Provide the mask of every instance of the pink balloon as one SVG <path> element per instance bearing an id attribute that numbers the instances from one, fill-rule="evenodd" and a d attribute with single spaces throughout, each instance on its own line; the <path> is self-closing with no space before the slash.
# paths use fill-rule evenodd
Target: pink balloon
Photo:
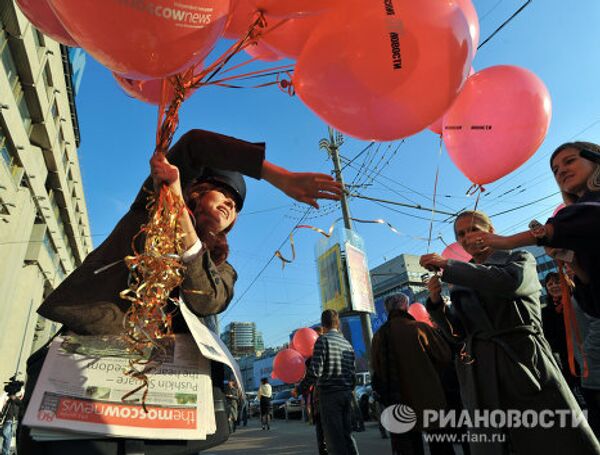
<path id="1" fill-rule="evenodd" d="M 317 15 L 278 21 L 270 21 L 270 29 L 264 32 L 261 41 L 281 55 L 294 59 L 298 58 L 305 46 L 311 34 L 320 23 L 328 17 L 324 15 Z"/>
<path id="2" fill-rule="evenodd" d="M 277 61 L 284 58 L 275 51 L 261 41 L 258 42 L 258 43 L 250 45 L 243 50 L 252 57 L 262 61 L 271 62 Z"/>
<path id="3" fill-rule="evenodd" d="M 429 314 L 427 310 L 424 305 L 418 302 L 415 302 L 410 305 L 408 309 L 408 313 L 417 321 L 426 323 L 432 325 Z"/>
<path id="4" fill-rule="evenodd" d="M 428 127 L 428 129 L 436 134 L 441 135 L 442 135 L 443 131 L 443 123 L 445 112 L 444 115 L 440 116 L 435 122 Z M 469 77 L 476 73 L 473 67 L 472 66 L 469 73 Z"/>
<path id="5" fill-rule="evenodd" d="M 565 208 L 565 204 L 563 203 L 562 203 L 558 206 L 557 206 L 553 213 L 552 217 L 556 216 L 558 212 Z"/>
<path id="6" fill-rule="evenodd" d="M 313 353 L 314 345 L 316 341 L 319 336 L 317 332 L 310 328 L 301 328 L 296 331 L 293 337 L 292 342 L 292 347 L 306 358 L 312 357 Z"/>
<path id="7" fill-rule="evenodd" d="M 467 253 L 464 249 L 458 242 L 454 242 L 445 248 L 441 255 L 447 259 L 452 259 L 464 262 L 469 262 L 473 257 Z"/>
<path id="8" fill-rule="evenodd" d="M 515 66 L 502 65 L 488 68 L 475 74 L 468 79 L 462 91 L 444 117 L 444 130 L 443 137 L 450 157 L 463 174 L 474 183 L 482 185 L 495 181 L 516 169 L 533 155 L 545 138 L 551 120 L 551 101 L 550 96 L 543 82 L 531 71 Z"/>
<path id="9" fill-rule="evenodd" d="M 229 17 L 228 17 L 223 34 L 224 37 L 230 39 L 238 39 L 245 35 L 253 21 L 257 11 L 255 5 L 248 0 L 232 0 Z"/>
<path id="10" fill-rule="evenodd" d="M 290 383 L 290 384 L 298 382 L 304 377 L 305 371 L 305 361 L 303 356 L 298 352 L 293 349 L 288 348 L 278 352 L 274 359 L 272 376 L 286 383 Z"/>
<path id="11" fill-rule="evenodd" d="M 287 18 L 313 15 L 322 13 L 331 10 L 336 7 L 341 5 L 340 0 L 249 0 L 255 5 L 257 9 L 272 17 Z"/>
<path id="12" fill-rule="evenodd" d="M 65 29 L 58 19 L 46 0 L 17 0 L 17 4 L 23 13 L 32 24 L 44 34 L 57 41 L 68 46 L 75 47 L 80 47 Z"/>
<path id="13" fill-rule="evenodd" d="M 161 100 L 161 91 L 163 79 L 139 80 L 126 78 L 113 72 L 113 76 L 121 88 L 125 91 L 127 95 L 144 102 L 156 105 L 159 105 Z M 167 82 L 167 97 L 169 101 L 174 97 L 174 91 L 172 85 Z M 194 74 L 197 75 L 202 71 L 204 65 L 200 64 L 194 69 Z M 188 90 L 185 97 L 186 100 L 193 94 L 195 90 Z"/>
<path id="14" fill-rule="evenodd" d="M 112 71 L 133 79 L 157 79 L 180 73 L 207 56 L 221 36 L 229 14 L 230 0 L 225 0 L 47 0 L 68 33 L 93 57 Z"/>
<path id="15" fill-rule="evenodd" d="M 475 8 L 471 0 L 455 0 L 458 4 L 465 16 L 467 20 L 469 28 L 469 32 L 471 39 L 473 50 L 473 58 L 475 56 L 479 42 L 480 36 L 480 30 L 478 16 Z"/>
<path id="16" fill-rule="evenodd" d="M 315 29 L 298 59 L 294 74 L 294 87 L 301 100 L 325 122 L 343 132 L 360 139 L 384 141 L 393 140 L 412 135 L 425 128 L 444 113 L 458 94 L 467 76 L 471 62 L 471 43 L 466 19 L 455 2 L 434 0 L 396 0 L 385 2 L 363 0 L 337 10 Z"/>

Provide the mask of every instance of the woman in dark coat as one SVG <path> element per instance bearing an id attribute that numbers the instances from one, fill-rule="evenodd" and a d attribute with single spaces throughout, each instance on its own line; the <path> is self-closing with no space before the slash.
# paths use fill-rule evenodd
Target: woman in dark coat
<path id="1" fill-rule="evenodd" d="M 183 135 L 164 158 L 156 155 L 151 160 L 151 176 L 147 179 L 131 207 L 104 242 L 85 258 L 83 263 L 55 290 L 50 294 L 39 308 L 38 313 L 46 318 L 63 324 L 63 332 L 84 335 L 117 335 L 123 332 L 123 318 L 131 302 L 120 298 L 120 292 L 127 288 L 129 272 L 122 258 L 133 254 L 131 242 L 148 218 L 146 196 L 161 184 L 166 184 L 175 196 L 184 199 L 190 211 L 183 211 L 179 220 L 185 234 L 184 241 L 186 250 L 182 258 L 185 265 L 185 276 L 179 292 L 192 312 L 201 318 L 223 312 L 231 300 L 237 273 L 227 261 L 228 249 L 226 237 L 243 205 L 246 189 L 242 174 L 258 179 L 264 179 L 293 198 L 317 207 L 316 198 L 339 199 L 340 187 L 329 175 L 314 173 L 293 173 L 264 160 L 265 147 L 263 143 L 251 143 L 219 134 L 201 130 L 192 130 Z M 19 454 L 63 454 L 78 453 L 113 454 L 122 453 L 130 441 L 143 445 L 135 449 L 149 453 L 194 453 L 224 440 L 211 441 L 212 435 L 205 441 L 163 441 L 158 445 L 149 445 L 144 449 L 144 440 L 99 440 L 41 443 L 34 443 L 26 431 L 20 437 Z M 25 399 L 30 398 L 47 350 L 39 350 L 28 360 L 28 379 Z M 187 327 L 179 313 L 173 320 L 173 329 L 175 333 L 187 332 Z M 137 251 L 142 251 L 143 235 L 137 238 Z M 217 421 L 218 430 L 228 423 Z M 215 395 L 223 396 L 221 391 L 213 388 Z"/>
<path id="2" fill-rule="evenodd" d="M 427 305 L 431 317 L 451 341 L 463 345 L 456 364 L 464 407 L 473 414 L 501 410 L 508 418 L 510 410 L 533 414 L 541 420 L 543 411 L 550 411 L 554 416 L 549 425 L 525 426 L 500 425 L 496 429 L 489 423 L 470 431 L 471 436 L 482 437 L 470 446 L 473 454 L 508 454 L 510 449 L 516 454 L 551 453 L 568 449 L 576 454 L 600 454 L 600 446 L 584 418 L 553 357 L 550 347 L 542 334 L 539 296 L 541 287 L 537 277 L 536 262 L 532 254 L 524 251 L 504 251 L 482 246 L 478 239 L 482 233 L 493 233 L 493 227 L 487 215 L 481 212 L 465 212 L 457 217 L 454 227 L 457 240 L 474 259 L 469 263 L 444 258 L 436 254 L 421 256 L 421 265 L 429 270 L 443 270 L 442 280 L 453 285 L 451 291 L 452 306 L 445 306 L 441 297 L 440 279 L 436 276 L 429 281 L 430 296 Z M 561 427 L 557 410 L 570 412 L 565 426 Z M 584 420 L 577 426 L 570 425 L 572 416 Z"/>

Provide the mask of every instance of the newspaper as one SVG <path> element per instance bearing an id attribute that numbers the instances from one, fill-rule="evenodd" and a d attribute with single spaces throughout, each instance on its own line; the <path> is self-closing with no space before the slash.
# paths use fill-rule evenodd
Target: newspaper
<path id="1" fill-rule="evenodd" d="M 143 390 L 138 392 L 124 402 L 121 398 L 141 384 L 140 380 L 124 375 L 130 369 L 129 362 L 131 357 L 124 342 L 118 336 L 90 336 L 58 337 L 52 342 L 23 421 L 25 425 L 32 427 L 32 438 L 39 440 L 48 440 L 108 437 L 127 437 L 149 439 L 200 440 L 216 431 L 216 427 L 210 370 L 210 362 L 200 354 L 193 338 L 189 335 L 178 335 L 161 353 L 160 362 L 147 364 L 155 368 L 148 373 L 149 389 L 144 410 L 141 402 Z"/>
<path id="2" fill-rule="evenodd" d="M 207 358 L 217 362 L 223 363 L 231 368 L 235 377 L 236 382 L 242 393 L 244 393 L 242 377 L 238 362 L 233 357 L 227 347 L 217 334 L 207 328 L 196 315 L 191 312 L 184 302 L 180 300 L 179 305 L 182 315 L 201 353 Z"/>

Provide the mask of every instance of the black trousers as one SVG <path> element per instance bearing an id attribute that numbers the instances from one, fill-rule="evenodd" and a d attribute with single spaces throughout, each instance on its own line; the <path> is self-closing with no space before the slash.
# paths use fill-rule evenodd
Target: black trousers
<path id="1" fill-rule="evenodd" d="M 351 391 L 341 391 L 329 392 L 320 390 L 319 393 L 319 411 L 326 443 L 328 453 L 332 455 L 353 455 L 358 454 L 358 450 L 352 434 L 352 402 L 353 396 Z"/>

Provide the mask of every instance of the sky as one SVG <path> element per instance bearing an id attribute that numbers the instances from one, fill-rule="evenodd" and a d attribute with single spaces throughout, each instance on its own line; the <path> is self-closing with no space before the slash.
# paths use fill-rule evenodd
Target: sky
<path id="1" fill-rule="evenodd" d="M 553 195 L 558 190 L 548 166 L 549 155 L 561 143 L 576 139 L 600 142 L 600 35 L 597 31 L 600 3 L 596 0 L 538 0 L 533 2 L 478 52 L 473 63 L 476 71 L 499 64 L 517 65 L 535 72 L 545 83 L 552 97 L 553 115 L 547 137 L 535 155 L 515 172 L 487 186 L 478 207 L 492 215 Z M 273 256 L 306 210 L 266 182 L 248 180 L 248 194 L 243 211 L 229 237 L 230 261 L 239 274 L 233 301 L 220 318 L 221 328 L 231 321 L 255 321 L 268 347 L 286 343 L 292 330 L 318 322 L 321 310 L 314 249 L 320 235 L 305 229 L 295 232 L 296 260 L 284 268 Z M 157 108 L 125 96 L 107 69 L 89 57 L 77 101 L 81 133 L 80 162 L 94 245 L 100 244 L 127 210 L 149 170 L 148 162 L 154 147 Z M 327 136 L 327 126 L 299 100 L 274 87 L 255 89 L 201 88 L 183 104 L 177 137 L 193 127 L 210 130 L 251 141 L 267 142 L 267 159 L 290 170 L 330 172 L 332 167 L 325 152 L 318 148 L 319 140 Z M 439 137 L 426 130 L 399 142 L 376 144 L 343 171 L 346 182 L 370 183 L 357 191 L 367 196 L 431 207 L 436 169 L 439 165 L 438 209 L 451 212 L 473 207 L 476 199 L 465 194 L 471 183 L 457 170 L 445 151 L 439 160 Z M 387 220 L 401 233 L 397 235 L 382 225 L 355 224 L 355 230 L 364 238 L 370 269 L 402 253 L 426 254 L 431 213 L 352 198 L 349 205 L 353 218 Z M 557 194 L 523 208 L 492 217 L 497 231 L 510 234 L 525 229 L 532 218 L 544 221 L 561 202 Z M 473 0 L 480 19 L 482 41 L 523 4 L 526 0 Z M 305 222 L 326 230 L 341 214 L 338 204 L 324 203 L 320 211 L 310 211 Z M 452 228 L 443 215 L 434 216 L 433 237 L 442 236 L 447 243 L 453 242 Z M 370 143 L 346 137 L 340 152 L 343 158 L 353 158 Z M 439 240 L 432 241 L 431 252 L 441 252 L 445 245 Z M 289 256 L 289 242 L 282 251 Z M 214 52 L 222 51 L 224 44 L 219 44 Z M 252 68 L 268 67 L 261 63 Z"/>

